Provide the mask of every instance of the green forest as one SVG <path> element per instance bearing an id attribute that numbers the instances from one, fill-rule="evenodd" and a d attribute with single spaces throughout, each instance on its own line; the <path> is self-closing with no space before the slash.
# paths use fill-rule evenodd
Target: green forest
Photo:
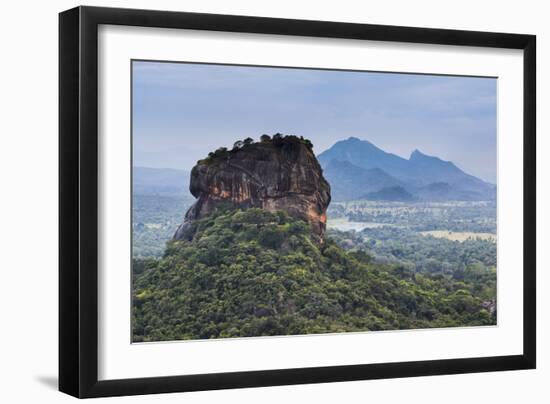
<path id="1" fill-rule="evenodd" d="M 475 268 L 481 272 L 496 272 L 496 242 L 489 240 L 484 240 L 477 238 L 470 238 L 462 242 L 423 235 L 408 228 L 385 226 L 373 228 L 367 228 L 359 232 L 329 231 L 329 235 L 341 246 L 347 250 L 359 249 L 369 251 L 377 262 L 398 264 L 412 271 L 426 273 L 441 273 L 450 274 L 457 278 L 469 268 Z"/>
<path id="2" fill-rule="evenodd" d="M 436 247 L 423 249 L 426 255 L 412 261 L 405 258 L 416 250 L 399 252 L 398 247 L 370 245 L 368 234 L 331 232 L 321 244 L 312 238 L 309 224 L 289 217 L 284 211 L 273 213 L 259 209 L 219 211 L 196 222 L 197 231 L 192 241 L 169 241 L 162 257 L 156 251 L 134 255 L 132 321 L 134 342 L 257 336 L 287 335 L 357 331 L 488 325 L 496 324 L 496 275 L 493 251 L 463 243 L 462 248 L 455 242 L 446 245 L 449 250 L 440 252 L 446 257 L 461 257 L 461 263 L 449 262 L 449 270 L 430 270 L 429 259 L 440 261 Z M 429 263 L 416 268 L 416 263 L 423 260 Z M 383 243 L 384 233 L 375 235 Z M 416 236 L 429 243 L 430 237 Z M 379 259 L 385 254 L 392 259 Z M 439 239 L 433 245 L 442 245 Z"/>

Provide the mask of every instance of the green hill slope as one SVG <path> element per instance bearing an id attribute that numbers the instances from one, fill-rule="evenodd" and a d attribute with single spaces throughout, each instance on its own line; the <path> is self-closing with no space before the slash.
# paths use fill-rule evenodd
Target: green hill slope
<path id="1" fill-rule="evenodd" d="M 495 324 L 495 314 L 488 311 L 481 297 L 486 288 L 494 287 L 494 282 L 477 284 L 474 277 L 457 280 L 450 276 L 413 274 L 399 267 L 371 264 L 369 255 L 362 251 L 346 252 L 328 238 L 322 246 L 312 240 L 310 228 L 306 223 L 291 218 L 284 212 L 272 213 L 259 209 L 218 212 L 197 222 L 198 229 L 193 241 L 170 241 L 163 259 L 134 260 L 133 309 L 133 338 L 134 342 L 189 339 L 330 333 L 352 331 L 382 330 Z"/>

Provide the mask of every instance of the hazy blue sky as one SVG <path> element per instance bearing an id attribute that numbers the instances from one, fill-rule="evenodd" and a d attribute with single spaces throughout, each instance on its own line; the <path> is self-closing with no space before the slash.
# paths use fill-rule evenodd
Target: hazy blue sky
<path id="1" fill-rule="evenodd" d="M 134 165 L 163 168 L 192 168 L 196 161 L 220 146 L 231 147 L 235 140 L 251 137 L 257 140 L 262 133 L 278 133 L 302 135 L 313 142 L 316 154 L 321 153 L 337 141 L 352 136 L 368 140 L 384 150 L 407 158 L 414 149 L 452 161 L 465 171 L 491 182 L 496 182 L 496 79 L 295 69 L 229 66 L 175 63 L 133 62 L 133 129 Z"/>

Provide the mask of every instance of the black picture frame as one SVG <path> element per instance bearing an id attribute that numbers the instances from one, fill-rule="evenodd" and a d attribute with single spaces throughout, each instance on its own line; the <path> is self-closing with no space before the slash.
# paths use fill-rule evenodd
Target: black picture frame
<path id="1" fill-rule="evenodd" d="M 59 391 L 81 398 L 283 385 L 495 371 L 524 369 L 534 369 L 536 365 L 536 221 L 536 37 L 532 35 L 463 31 L 302 20 L 111 8 L 77 7 L 59 14 L 59 295 Z M 523 333 L 523 354 L 507 356 L 289 369 L 98 381 L 98 148 L 98 28 L 99 24 L 187 29 L 349 39 L 517 49 L 523 50 L 524 70 L 523 85 L 524 192 Z"/>

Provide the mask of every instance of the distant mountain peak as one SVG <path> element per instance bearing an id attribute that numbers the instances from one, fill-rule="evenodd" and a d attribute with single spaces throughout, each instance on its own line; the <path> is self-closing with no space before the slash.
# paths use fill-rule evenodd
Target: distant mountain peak
<path id="1" fill-rule="evenodd" d="M 418 149 L 415 149 L 411 154 L 409 159 L 417 158 L 423 156 L 427 156 Z"/>
<path id="2" fill-rule="evenodd" d="M 371 142 L 365 139 L 361 139 L 357 137 L 353 136 L 351 136 L 346 139 L 342 139 L 334 144 L 339 146 L 348 148 L 349 147 L 366 147 L 372 149 L 376 149 L 382 151 L 381 149 L 380 149 L 375 145 Z"/>
<path id="3" fill-rule="evenodd" d="M 455 197 L 466 198 L 474 200 L 493 199 L 495 194 L 494 187 L 475 177 L 466 173 L 453 163 L 424 153 L 418 149 L 413 150 L 408 159 L 385 151 L 368 141 L 353 136 L 336 142 L 332 147 L 318 154 L 318 159 L 323 168 L 327 170 L 327 178 L 335 190 L 334 197 L 340 199 L 357 196 L 358 192 L 363 188 L 362 195 L 378 190 L 382 187 L 399 185 L 412 194 L 422 191 L 433 193 L 431 188 L 422 188 L 433 183 L 446 183 L 454 192 L 447 192 L 448 198 Z M 438 192 L 442 192 L 442 187 L 436 187 Z M 371 189 L 365 193 L 367 187 Z M 382 170 L 377 172 L 372 170 Z"/>
<path id="4" fill-rule="evenodd" d="M 414 163 L 415 162 L 421 162 L 423 161 L 428 162 L 430 161 L 436 163 L 443 164 L 448 166 L 457 167 L 451 161 L 447 161 L 435 156 L 433 156 L 423 153 L 420 150 L 416 149 L 410 154 L 409 161 Z"/>
<path id="5" fill-rule="evenodd" d="M 400 201 L 404 202 L 407 201 L 413 201 L 417 199 L 402 187 L 400 186 L 392 186 L 383 188 L 375 192 L 371 192 L 367 194 L 362 198 L 372 200 Z"/>
<path id="6" fill-rule="evenodd" d="M 376 149 L 381 150 L 379 147 L 372 142 L 368 140 L 364 139 L 360 139 L 356 137 L 352 137 L 349 139 L 353 139 L 351 141 L 352 144 L 357 143 L 359 143 L 363 145 L 367 145 Z"/>
<path id="7" fill-rule="evenodd" d="M 439 158 L 434 156 L 432 156 L 428 155 L 420 151 L 419 149 L 415 149 L 411 154 L 409 158 L 410 162 L 411 161 L 419 159 L 432 159 L 440 161 L 444 161 Z"/>

